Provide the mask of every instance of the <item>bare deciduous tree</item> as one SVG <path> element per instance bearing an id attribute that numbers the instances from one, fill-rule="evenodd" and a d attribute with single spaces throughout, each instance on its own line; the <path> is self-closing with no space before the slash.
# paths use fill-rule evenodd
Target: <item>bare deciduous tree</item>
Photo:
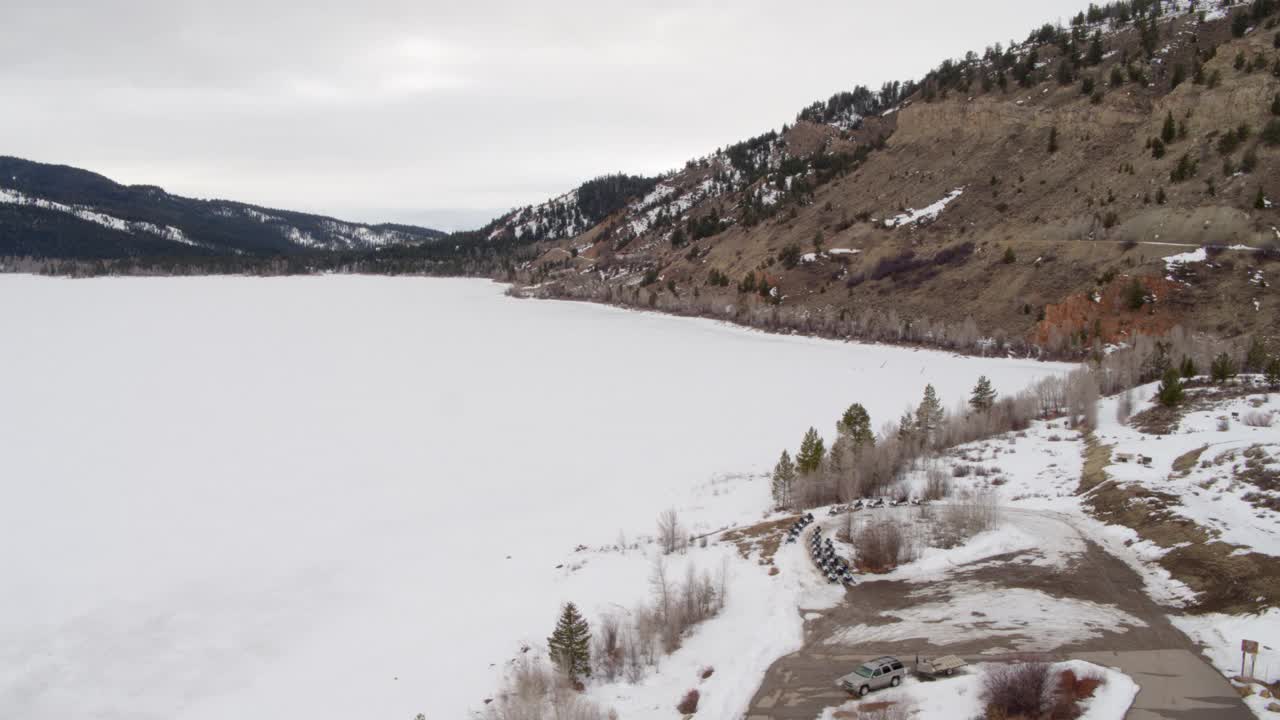
<path id="1" fill-rule="evenodd" d="M 688 541 L 681 526 L 676 509 L 668 509 L 660 514 L 658 521 L 658 542 L 664 554 L 671 554 L 677 552 L 683 552 L 687 547 Z"/>

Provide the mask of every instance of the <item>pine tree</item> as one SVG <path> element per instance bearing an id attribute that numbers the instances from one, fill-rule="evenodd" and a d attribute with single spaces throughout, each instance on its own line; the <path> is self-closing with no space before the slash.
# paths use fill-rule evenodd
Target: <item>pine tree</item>
<path id="1" fill-rule="evenodd" d="M 1101 32 L 1096 30 L 1092 37 L 1086 57 L 1086 62 L 1091 66 L 1095 66 L 1101 63 L 1104 55 Z"/>
<path id="2" fill-rule="evenodd" d="M 909 445 L 913 443 L 917 434 L 916 421 L 915 416 L 909 407 L 903 414 L 899 421 L 898 430 L 898 434 L 899 440 L 905 444 Z"/>
<path id="3" fill-rule="evenodd" d="M 590 676 L 590 635 L 588 623 L 580 614 L 573 602 L 565 604 L 554 632 L 548 639 L 549 654 L 553 662 L 560 671 L 572 681 L 577 681 L 581 678 Z"/>
<path id="4" fill-rule="evenodd" d="M 995 392 L 989 379 L 984 374 L 978 380 L 971 394 L 969 401 L 970 406 L 976 411 L 981 412 L 989 411 L 992 407 L 997 393 Z"/>
<path id="5" fill-rule="evenodd" d="M 1257 373 L 1263 371 L 1268 360 L 1268 356 L 1265 348 L 1258 337 L 1254 336 L 1247 351 L 1243 366 L 1244 373 Z"/>
<path id="6" fill-rule="evenodd" d="M 1223 352 L 1214 359 L 1211 365 L 1211 375 L 1214 381 L 1219 383 L 1223 383 L 1232 378 L 1237 374 L 1237 367 L 1235 362 L 1228 353 Z"/>
<path id="7" fill-rule="evenodd" d="M 1273 115 L 1280 116 L 1280 94 L 1277 94 L 1274 98 L 1270 110 Z"/>
<path id="8" fill-rule="evenodd" d="M 864 406 L 858 403 L 854 403 L 843 414 L 837 426 L 838 433 L 842 436 L 847 437 L 856 447 L 866 444 L 874 444 L 874 436 L 870 424 L 870 417 Z"/>
<path id="9" fill-rule="evenodd" d="M 1058 139 L 1058 132 L 1056 126 L 1051 128 L 1048 145 L 1048 152 L 1052 154 L 1057 152 L 1059 148 Z"/>
<path id="10" fill-rule="evenodd" d="M 1178 370 L 1171 367 L 1165 371 L 1161 382 L 1157 390 L 1157 395 L 1160 403 L 1167 407 L 1172 407 L 1181 403 L 1184 397 L 1184 392 Z"/>
<path id="11" fill-rule="evenodd" d="M 811 427 L 806 433 L 802 441 L 796 460 L 797 469 L 801 475 L 808 475 L 818 470 L 825 455 L 825 445 L 823 440 L 819 435 L 816 429 Z"/>
<path id="12" fill-rule="evenodd" d="M 1259 186 L 1254 203 L 1254 208 L 1259 210 L 1266 209 L 1267 205 L 1265 194 L 1262 188 Z"/>
<path id="13" fill-rule="evenodd" d="M 1139 310 L 1146 302 L 1146 290 L 1136 277 L 1134 278 L 1125 290 L 1125 298 L 1126 304 L 1130 310 Z"/>
<path id="14" fill-rule="evenodd" d="M 780 459 L 774 469 L 772 481 L 772 491 L 775 504 L 780 507 L 790 507 L 792 500 L 792 492 L 796 475 L 796 467 L 787 451 L 783 450 Z"/>
<path id="15" fill-rule="evenodd" d="M 1195 378 L 1198 374 L 1198 369 L 1193 359 L 1189 356 L 1184 356 L 1179 371 L 1182 378 L 1187 379 Z"/>
<path id="16" fill-rule="evenodd" d="M 943 411 L 935 390 L 932 384 L 927 384 L 922 401 L 916 412 L 916 426 L 919 431 L 924 434 L 926 440 L 932 439 L 932 435 L 939 429 L 943 418 Z"/>
<path id="17" fill-rule="evenodd" d="M 1172 143 L 1176 140 L 1177 134 L 1177 126 L 1171 111 L 1167 115 L 1161 133 L 1161 140 L 1167 145 Z"/>
<path id="18" fill-rule="evenodd" d="M 1268 386 L 1273 389 L 1280 389 L 1280 356 L 1276 357 L 1272 357 L 1268 362 L 1265 369 L 1265 381 Z"/>

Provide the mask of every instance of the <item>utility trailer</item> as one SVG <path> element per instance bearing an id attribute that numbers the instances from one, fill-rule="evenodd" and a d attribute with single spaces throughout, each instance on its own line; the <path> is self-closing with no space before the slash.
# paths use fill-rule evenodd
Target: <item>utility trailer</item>
<path id="1" fill-rule="evenodd" d="M 950 676 L 967 664 L 965 660 L 955 655 L 947 655 L 936 658 L 921 660 L 917 658 L 915 669 L 916 675 L 928 678 L 935 678 L 941 676 Z"/>

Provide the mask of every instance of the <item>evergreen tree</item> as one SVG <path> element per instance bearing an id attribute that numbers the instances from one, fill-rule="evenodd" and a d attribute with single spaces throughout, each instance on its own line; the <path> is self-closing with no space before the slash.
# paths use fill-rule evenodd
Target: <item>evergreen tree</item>
<path id="1" fill-rule="evenodd" d="M 1184 392 L 1178 370 L 1171 367 L 1165 371 L 1161 382 L 1157 390 L 1157 395 L 1160 403 L 1168 408 L 1180 404 L 1184 398 Z"/>
<path id="2" fill-rule="evenodd" d="M 1048 145 L 1048 152 L 1052 154 L 1057 152 L 1059 148 L 1058 139 L 1058 132 L 1056 126 L 1051 128 Z"/>
<path id="3" fill-rule="evenodd" d="M 1280 94 L 1277 94 L 1274 98 L 1270 110 L 1273 115 L 1280 116 Z"/>
<path id="4" fill-rule="evenodd" d="M 981 412 L 989 411 L 992 407 L 997 393 L 995 392 L 989 379 L 984 375 L 978 379 L 977 383 L 972 391 L 969 401 L 970 406 L 976 411 Z"/>
<path id="5" fill-rule="evenodd" d="M 1243 367 L 1244 372 L 1249 373 L 1258 373 L 1263 371 L 1268 360 L 1268 356 L 1265 348 L 1258 337 L 1254 336 L 1247 351 Z"/>
<path id="6" fill-rule="evenodd" d="M 899 420 L 898 433 L 899 440 L 905 444 L 909 445 L 913 443 L 917 434 L 916 421 L 915 416 L 910 408 L 907 408 Z"/>
<path id="7" fill-rule="evenodd" d="M 1182 378 L 1187 379 L 1195 378 L 1198 374 L 1198 369 L 1193 359 L 1189 356 L 1184 356 L 1179 371 Z"/>
<path id="8" fill-rule="evenodd" d="M 772 493 L 776 505 L 780 507 L 790 507 L 792 500 L 792 492 L 796 475 L 796 467 L 787 451 L 783 449 L 780 459 L 774 469 L 772 480 Z"/>
<path id="9" fill-rule="evenodd" d="M 1161 140 L 1167 145 L 1172 143 L 1176 140 L 1177 134 L 1177 126 L 1171 111 L 1167 115 L 1161 131 Z"/>
<path id="10" fill-rule="evenodd" d="M 1219 383 L 1223 383 L 1232 378 L 1237 374 L 1237 367 L 1235 362 L 1228 353 L 1223 352 L 1214 359 L 1211 365 L 1211 375 L 1214 381 Z"/>
<path id="11" fill-rule="evenodd" d="M 811 427 L 806 433 L 802 441 L 796 460 L 797 469 L 801 475 L 808 475 L 818 470 L 825 455 L 825 444 L 815 428 Z"/>
<path id="12" fill-rule="evenodd" d="M 1104 55 L 1101 31 L 1094 31 L 1086 57 L 1086 62 L 1091 66 L 1095 66 L 1101 63 Z"/>
<path id="13" fill-rule="evenodd" d="M 858 403 L 854 403 L 843 414 L 837 426 L 838 433 L 843 437 L 847 437 L 856 447 L 865 444 L 874 444 L 874 436 L 870 424 L 870 417 L 864 406 Z"/>
<path id="14" fill-rule="evenodd" d="M 1267 204 L 1264 191 L 1260 186 L 1255 197 L 1254 206 L 1255 209 L 1266 209 Z"/>
<path id="15" fill-rule="evenodd" d="M 581 678 L 590 676 L 590 634 L 587 622 L 580 614 L 574 603 L 570 602 L 564 606 L 554 632 L 548 639 L 549 654 L 553 662 L 560 671 L 572 681 L 577 681 Z"/>
<path id="16" fill-rule="evenodd" d="M 1128 308 L 1135 311 L 1140 309 L 1146 302 L 1146 290 L 1137 278 L 1133 278 L 1125 291 L 1125 301 Z"/>
<path id="17" fill-rule="evenodd" d="M 1270 358 L 1265 368 L 1265 381 L 1268 386 L 1273 389 L 1280 389 L 1280 356 Z"/>
<path id="18" fill-rule="evenodd" d="M 932 435 L 939 429 L 943 418 L 943 410 L 934 388 L 931 384 L 927 384 L 922 401 L 916 412 L 916 427 L 924 436 L 926 440 L 932 439 Z"/>
<path id="19" fill-rule="evenodd" d="M 1151 143 L 1152 156 L 1156 159 L 1163 158 L 1166 153 L 1166 147 L 1164 142 L 1159 138 L 1154 138 Z"/>

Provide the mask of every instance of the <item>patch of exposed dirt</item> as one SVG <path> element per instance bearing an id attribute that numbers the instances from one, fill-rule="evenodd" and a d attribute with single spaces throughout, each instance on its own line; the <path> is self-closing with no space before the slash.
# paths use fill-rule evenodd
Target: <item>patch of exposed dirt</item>
<path id="1" fill-rule="evenodd" d="M 1173 471 L 1185 475 L 1190 473 L 1195 467 L 1201 455 L 1208 449 L 1208 444 L 1199 448 L 1190 451 L 1181 455 L 1173 461 L 1172 466 Z"/>
<path id="2" fill-rule="evenodd" d="M 1084 439 L 1085 448 L 1084 459 L 1084 465 L 1079 486 L 1078 493 L 1085 493 L 1097 487 L 1108 479 L 1105 469 L 1111 461 L 1113 446 L 1101 444 L 1093 434 L 1089 432 Z"/>
<path id="3" fill-rule="evenodd" d="M 741 556 L 746 560 L 757 552 L 759 565 L 773 567 L 776 554 L 786 535 L 787 529 L 801 517 L 797 515 L 777 520 L 764 522 L 754 525 L 727 531 L 720 536 L 723 541 L 735 543 Z"/>

